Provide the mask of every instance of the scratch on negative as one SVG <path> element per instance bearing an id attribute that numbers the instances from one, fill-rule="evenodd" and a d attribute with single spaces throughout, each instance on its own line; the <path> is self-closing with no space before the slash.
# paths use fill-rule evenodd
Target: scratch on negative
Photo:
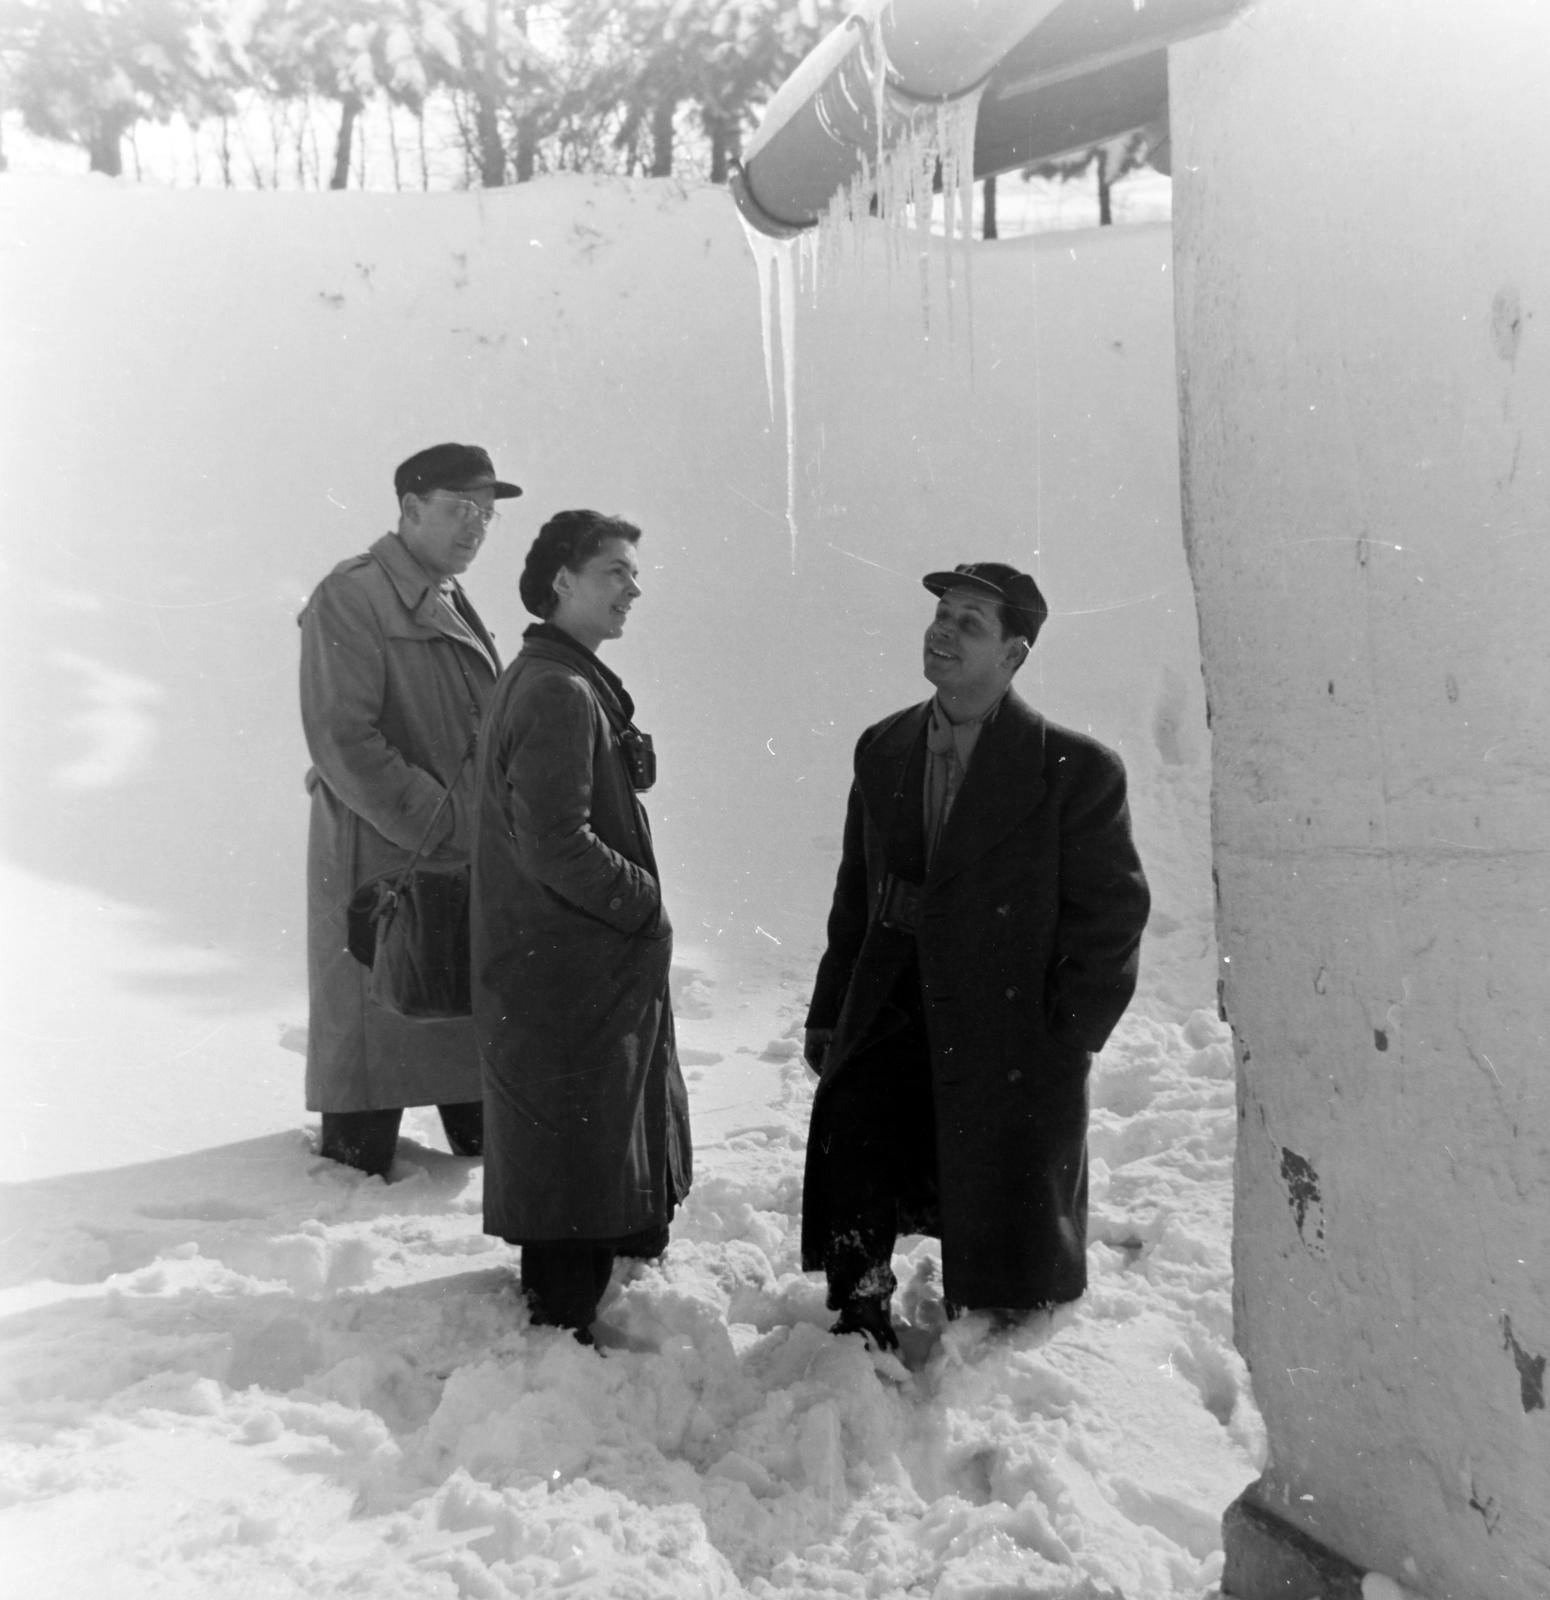
<path id="1" fill-rule="evenodd" d="M 779 514 L 763 506 L 741 491 L 734 486 L 728 483 L 727 487 L 730 491 L 762 513 L 778 521 L 783 519 Z"/>
<path id="2" fill-rule="evenodd" d="M 1303 539 L 1277 541 L 1264 548 L 1278 550 L 1317 543 L 1336 543 L 1351 544 L 1364 543 L 1371 547 L 1390 549 L 1402 553 L 1404 549 L 1403 545 L 1381 540 L 1349 536 L 1317 536 Z"/>
<path id="3" fill-rule="evenodd" d="M 862 563 L 897 576 L 906 577 L 907 575 L 895 569 L 891 568 L 830 543 L 827 547 L 843 555 Z"/>
<path id="4" fill-rule="evenodd" d="M 1179 581 L 1164 586 L 1147 594 L 1130 598 L 1105 605 L 1078 609 L 1051 611 L 1051 617 L 1070 617 L 1092 615 L 1115 611 L 1150 602 L 1184 585 Z"/>

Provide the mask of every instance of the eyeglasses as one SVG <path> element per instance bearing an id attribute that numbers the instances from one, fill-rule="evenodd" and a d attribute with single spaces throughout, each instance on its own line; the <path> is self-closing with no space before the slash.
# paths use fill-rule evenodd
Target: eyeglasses
<path id="1" fill-rule="evenodd" d="M 433 491 L 433 493 L 445 493 L 447 502 L 458 507 L 458 515 L 465 521 L 478 521 L 482 527 L 487 528 L 500 519 L 500 513 L 492 507 L 487 509 L 469 498 L 440 491 Z"/>

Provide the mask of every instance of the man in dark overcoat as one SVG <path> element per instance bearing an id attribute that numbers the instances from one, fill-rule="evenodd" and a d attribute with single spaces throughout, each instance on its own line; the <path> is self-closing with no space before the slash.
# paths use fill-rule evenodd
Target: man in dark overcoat
<path id="1" fill-rule="evenodd" d="M 868 728 L 858 742 L 841 862 L 807 1024 L 805 1058 L 820 1075 L 807 1146 L 802 1244 L 804 1270 L 826 1272 L 838 1332 L 860 1332 L 893 1349 L 891 1255 L 899 1232 L 939 1235 L 948 1309 L 1020 1313 L 1075 1299 L 1085 1291 L 1087 1071 L 1133 994 L 1150 896 L 1131 835 L 1121 759 L 1095 740 L 1048 722 L 1009 687 L 1048 614 L 1035 580 L 1001 563 L 977 562 L 923 579 L 938 601 L 924 640 L 923 668 L 935 696 Z"/>

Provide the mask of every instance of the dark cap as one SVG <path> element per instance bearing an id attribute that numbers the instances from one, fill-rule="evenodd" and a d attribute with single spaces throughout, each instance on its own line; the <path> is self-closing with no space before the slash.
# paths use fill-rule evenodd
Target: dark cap
<path id="1" fill-rule="evenodd" d="M 1023 635 L 1032 642 L 1048 615 L 1048 606 L 1034 579 L 1010 566 L 999 562 L 977 562 L 959 565 L 951 571 L 932 572 L 923 578 L 923 586 L 938 597 L 953 589 L 962 589 L 991 597 L 1026 617 L 1028 626 Z"/>
<path id="2" fill-rule="evenodd" d="M 496 499 L 520 496 L 522 491 L 519 486 L 498 480 L 489 454 L 480 447 L 455 443 L 442 443 L 418 452 L 401 463 L 394 473 L 394 493 L 398 499 L 409 493 L 420 495 L 437 488 L 457 490 L 492 489 Z"/>

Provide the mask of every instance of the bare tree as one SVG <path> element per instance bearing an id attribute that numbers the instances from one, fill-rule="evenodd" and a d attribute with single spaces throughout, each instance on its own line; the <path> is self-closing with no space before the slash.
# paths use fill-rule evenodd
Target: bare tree
<path id="1" fill-rule="evenodd" d="M 786 0 L 636 0 L 624 7 L 607 0 L 568 0 L 563 9 L 572 56 L 583 65 L 578 101 L 594 122 L 617 121 L 613 143 L 628 171 L 639 165 L 655 176 L 669 176 L 678 164 L 679 108 L 691 105 L 709 147 L 709 176 L 724 182 L 739 152 L 743 130 L 753 122 L 760 104 L 829 28 L 843 20 L 843 8 L 829 0 L 798 5 Z"/>
<path id="2" fill-rule="evenodd" d="M 1053 161 L 1035 164 L 1023 169 L 1023 177 L 1038 176 L 1066 183 L 1083 176 L 1091 169 L 1095 171 L 1100 226 L 1112 225 L 1112 187 L 1120 178 L 1145 165 L 1153 144 L 1150 132 L 1141 130 Z"/>
<path id="3" fill-rule="evenodd" d="M 391 18 L 391 11 L 369 0 L 265 0 L 251 22 L 244 44 L 253 75 L 267 97 L 282 104 L 309 104 L 314 96 L 340 107 L 328 187 L 340 190 L 348 185 L 357 123 L 368 96 L 377 91 L 380 35 Z"/>
<path id="4" fill-rule="evenodd" d="M 478 137 L 481 180 L 485 187 L 501 187 L 505 183 L 506 156 L 499 125 L 499 108 L 503 85 L 503 76 L 500 43 L 500 12 L 498 0 L 486 0 L 485 36 L 483 41 L 482 68 L 478 79 L 476 124 Z"/>
<path id="5" fill-rule="evenodd" d="M 339 188 L 363 178 L 361 122 L 377 95 L 387 96 L 392 181 L 403 184 L 395 109 L 415 116 L 421 186 L 433 182 L 425 135 L 428 99 L 449 111 L 463 150 L 465 183 L 522 182 L 545 170 L 704 171 L 717 183 L 726 180 L 762 102 L 844 10 L 840 0 L 308 0 L 0 0 L 0 67 L 8 67 L 9 98 L 37 133 L 78 143 L 98 171 L 121 172 L 123 139 L 139 120 L 182 112 L 198 140 L 211 122 L 222 183 L 235 184 L 239 158 L 259 187 L 290 180 Z M 318 107 L 337 107 L 330 162 L 317 146 Z M 246 125 L 252 117 L 269 125 L 271 151 L 258 156 Z"/>
<path id="6" fill-rule="evenodd" d="M 230 95 L 222 72 L 230 63 L 212 42 L 219 36 L 200 0 L 0 0 L 0 49 L 6 60 L 13 101 L 31 132 L 75 145 L 87 151 L 90 169 L 116 177 L 123 173 L 123 138 L 141 120 L 167 120 L 175 111 L 217 109 Z"/>

